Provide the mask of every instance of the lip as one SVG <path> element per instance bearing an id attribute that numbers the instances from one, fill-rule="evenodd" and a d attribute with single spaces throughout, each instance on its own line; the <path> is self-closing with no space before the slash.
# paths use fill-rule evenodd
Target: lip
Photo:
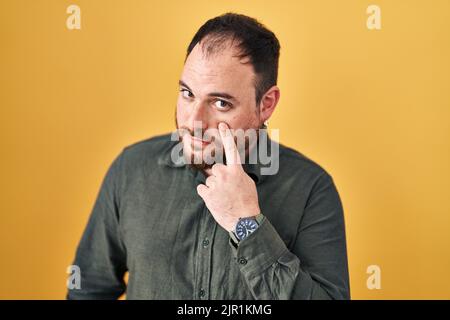
<path id="1" fill-rule="evenodd" d="M 193 136 L 191 136 L 192 142 L 196 144 L 202 144 L 200 145 L 205 146 L 211 143 L 210 141 L 206 141 Z"/>

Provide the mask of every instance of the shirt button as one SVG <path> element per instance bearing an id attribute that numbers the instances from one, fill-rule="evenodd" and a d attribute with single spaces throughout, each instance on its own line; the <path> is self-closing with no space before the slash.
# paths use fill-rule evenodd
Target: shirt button
<path id="1" fill-rule="evenodd" d="M 205 295 L 205 291 L 202 289 L 200 289 L 199 294 L 200 297 L 204 297 Z"/>
<path id="2" fill-rule="evenodd" d="M 240 263 L 238 264 L 245 265 L 247 264 L 247 260 L 244 258 L 239 258 L 238 262 Z"/>
<path id="3" fill-rule="evenodd" d="M 202 244 L 204 248 L 208 247 L 209 243 L 209 240 L 208 239 L 204 239 L 202 243 Z"/>

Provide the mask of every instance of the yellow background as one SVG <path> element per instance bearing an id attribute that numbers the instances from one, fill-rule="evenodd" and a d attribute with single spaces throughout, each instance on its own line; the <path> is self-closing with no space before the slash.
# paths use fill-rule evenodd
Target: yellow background
<path id="1" fill-rule="evenodd" d="M 438 298 L 450 300 L 450 64 L 450 0 L 342 1 L 257 1 L 251 0 L 201 1 L 0 0 L 0 130 L 1 134 L 0 181 L 0 298 L 65 298 L 66 269 L 71 261 L 107 167 L 124 146 L 173 129 L 178 77 L 181 72 L 186 47 L 199 26 L 208 19 L 228 11 L 243 13 L 258 18 L 276 33 L 282 45 L 279 78 L 282 98 L 268 128 L 280 128 L 280 141 L 304 153 L 326 168 L 335 180 L 345 208 L 352 299 Z M 366 9 L 369 4 L 380 5 L 383 29 L 371 31 L 366 28 Z M 72 3 L 81 7 L 81 30 L 68 30 L 66 9 Z M 373 263 L 381 268 L 381 290 L 368 290 L 366 268 Z"/>

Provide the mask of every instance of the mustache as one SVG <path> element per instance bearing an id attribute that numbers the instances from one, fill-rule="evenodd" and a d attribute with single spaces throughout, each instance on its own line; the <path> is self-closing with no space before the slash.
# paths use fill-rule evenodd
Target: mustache
<path id="1" fill-rule="evenodd" d="M 207 133 L 207 129 L 201 128 L 196 128 L 192 129 L 186 126 L 182 126 L 178 128 L 177 129 L 182 132 L 183 131 L 187 131 L 191 136 L 195 136 L 202 137 Z"/>
<path id="2" fill-rule="evenodd" d="M 177 129 L 180 140 L 186 135 L 188 134 L 192 137 L 196 137 L 209 142 L 219 142 L 221 141 L 220 134 L 218 130 L 219 129 L 211 128 L 199 128 L 201 127 L 192 128 L 185 126 L 181 126 L 177 128 Z"/>
<path id="3" fill-rule="evenodd" d="M 175 112 L 175 120 L 176 128 L 178 132 L 179 138 L 181 141 L 182 137 L 187 133 L 185 132 L 190 133 L 191 137 L 197 136 L 195 137 L 204 137 L 208 136 L 207 128 L 204 128 L 200 126 L 195 126 L 193 129 L 187 126 L 179 126 L 176 114 Z"/>

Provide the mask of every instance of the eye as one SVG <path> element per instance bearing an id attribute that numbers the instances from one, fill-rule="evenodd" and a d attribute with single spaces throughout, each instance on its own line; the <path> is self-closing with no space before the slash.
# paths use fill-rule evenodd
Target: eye
<path id="1" fill-rule="evenodd" d="M 214 104 L 218 109 L 223 110 L 227 109 L 231 107 L 231 104 L 228 102 L 224 100 L 218 100 L 214 102 Z"/>
<path id="2" fill-rule="evenodd" d="M 183 88 L 183 89 L 180 90 L 181 93 L 184 98 L 192 98 L 193 96 L 192 92 L 191 92 L 188 90 Z"/>

